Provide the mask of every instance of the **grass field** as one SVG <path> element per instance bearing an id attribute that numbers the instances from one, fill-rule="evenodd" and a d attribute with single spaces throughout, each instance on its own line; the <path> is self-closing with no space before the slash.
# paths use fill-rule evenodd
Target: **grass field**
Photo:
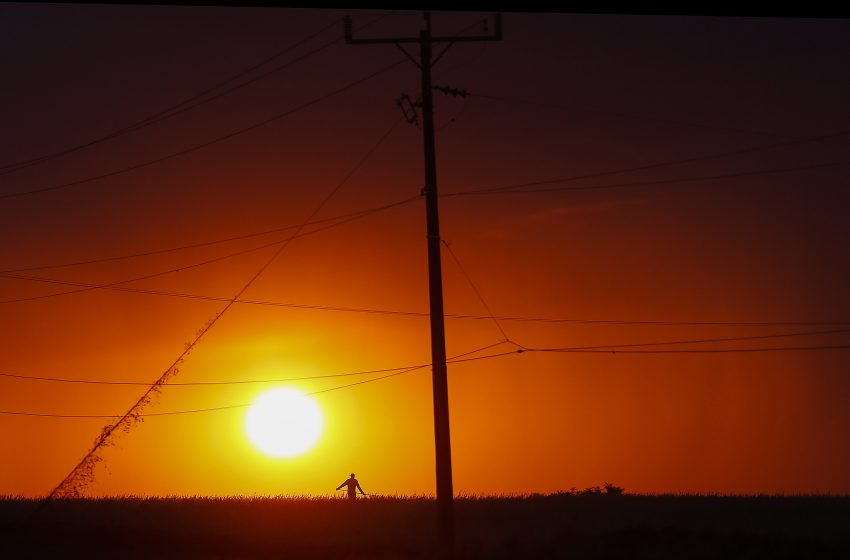
<path id="1" fill-rule="evenodd" d="M 808 496 L 743 496 L 556 494 L 521 497 L 467 497 L 456 500 L 458 541 L 453 551 L 440 551 L 435 543 L 436 502 L 424 497 L 371 497 L 352 503 L 340 498 L 258 497 L 210 498 L 124 498 L 58 501 L 34 515 L 38 501 L 0 497 L 0 559 L 34 558 L 112 558 L 119 559 L 424 558 L 447 557 L 463 559 L 637 558 L 670 559 L 735 558 L 850 558 L 850 497 Z"/>

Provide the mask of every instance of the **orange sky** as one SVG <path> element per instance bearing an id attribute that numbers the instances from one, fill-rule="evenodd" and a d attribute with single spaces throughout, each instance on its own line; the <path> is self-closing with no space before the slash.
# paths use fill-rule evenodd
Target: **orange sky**
<path id="1" fill-rule="evenodd" d="M 501 321 L 510 339 L 531 348 L 571 347 L 746 336 L 850 328 L 846 167 L 836 166 L 717 180 L 582 191 L 442 198 L 442 233 L 494 313 L 511 317 L 686 322 L 846 322 L 842 325 L 709 326 Z M 596 173 L 747 148 L 849 130 L 847 52 L 834 48 L 849 31 L 844 21 L 507 14 L 502 43 L 455 46 L 435 72 L 435 82 L 552 106 L 436 98 L 439 182 L 442 193 Z M 637 354 L 528 353 L 449 365 L 455 491 L 476 494 L 546 492 L 611 482 L 634 492 L 850 492 L 850 426 L 848 349 L 767 353 Z M 56 191 L 0 200 L 0 269 L 7 270 L 170 248 L 301 223 L 399 116 L 393 102 L 401 91 L 416 94 L 417 70 L 409 64 L 322 103 L 227 141 L 126 174 Z M 1 164 L 13 163 L 85 142 L 174 105 L 340 18 L 344 12 L 235 8 L 6 5 L 0 7 L 2 52 L 14 52 L 0 104 L 11 114 L 0 135 Z M 271 459 L 253 448 L 244 435 L 244 409 L 146 419 L 107 450 L 89 495 L 141 494 L 330 493 L 353 469 L 367 492 L 431 494 L 435 490 L 430 372 L 423 370 L 317 396 L 327 427 L 316 449 L 296 459 Z M 62 378 L 154 381 L 223 302 L 101 290 L 0 305 L 0 373 Z M 428 318 L 236 304 L 187 357 L 175 382 L 274 379 L 416 365 L 430 361 Z M 424 203 L 417 201 L 293 241 L 243 296 L 258 301 L 425 312 L 427 304 Z M 105 173 L 181 150 L 277 114 L 398 60 L 394 48 L 337 45 L 247 88 L 132 134 L 0 177 L 0 194 L 37 189 Z M 106 421 L 0 415 L 0 494 L 42 496 L 61 480 L 86 451 Z M 403 123 L 321 211 L 318 220 L 417 196 L 422 185 L 421 130 Z M 605 185 L 817 165 L 847 160 L 847 135 L 717 159 L 554 185 Z M 121 414 L 140 396 L 140 386 L 78 385 L 0 378 L 0 410 L 64 414 Z M 101 284 L 172 270 L 285 237 L 286 232 L 158 255 L 23 273 L 34 276 Z M 275 250 L 271 248 L 127 285 L 152 290 L 231 298 Z M 167 387 L 150 413 L 248 403 L 270 385 Z M 499 342 L 504 337 L 490 320 L 447 319 L 448 354 L 454 355 Z M 443 253 L 446 313 L 484 315 L 488 313 L 449 254 Z M 845 345 L 848 333 L 684 346 L 691 349 Z M 2 301 L 69 290 L 63 286 L 0 278 Z M 373 27 L 375 35 L 416 32 L 418 18 L 394 16 Z M 434 19 L 448 33 L 465 28 L 484 14 L 452 14 Z M 362 379 L 346 378 L 284 383 L 310 393 Z M 480 354 L 511 350 L 509 343 Z"/>

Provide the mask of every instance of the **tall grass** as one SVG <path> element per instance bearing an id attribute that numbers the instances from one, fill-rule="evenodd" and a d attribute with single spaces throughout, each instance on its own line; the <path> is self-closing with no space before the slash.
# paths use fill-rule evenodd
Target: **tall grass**
<path id="1" fill-rule="evenodd" d="M 389 496 L 362 498 L 353 503 L 345 498 L 326 496 L 251 496 L 227 497 L 181 496 L 151 497 L 125 496 L 108 498 L 55 500 L 37 516 L 28 517 L 39 501 L 12 497 L 0 499 L 0 547 L 8 546 L 12 552 L 0 557 L 15 558 L 18 553 L 38 551 L 39 557 L 187 558 L 399 558 L 435 556 L 436 502 L 426 496 Z M 465 558 L 527 557 L 634 558 L 741 558 L 850 557 L 850 497 L 816 496 L 622 495 L 563 493 L 550 495 L 506 496 L 463 496 L 456 500 L 458 543 L 454 555 Z"/>

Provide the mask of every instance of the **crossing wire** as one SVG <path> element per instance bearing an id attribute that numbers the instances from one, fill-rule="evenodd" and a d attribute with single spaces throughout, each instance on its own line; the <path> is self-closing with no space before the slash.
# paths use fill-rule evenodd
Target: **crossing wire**
<path id="1" fill-rule="evenodd" d="M 798 138 L 784 134 L 752 129 L 694 122 L 626 113 L 615 111 L 608 111 L 573 105 L 543 102 L 515 97 L 501 96 L 484 93 L 476 93 L 466 92 L 467 96 L 507 103 L 535 106 L 550 109 L 555 109 L 573 112 L 580 112 L 627 119 L 654 122 L 692 128 L 698 128 L 767 137 L 771 137 L 789 140 L 798 140 Z M 847 145 L 846 142 L 831 141 L 831 143 L 842 145 Z"/>
<path id="2" fill-rule="evenodd" d="M 199 144 L 149 160 L 106 173 L 77 180 L 44 187 L 4 194 L 0 195 L 0 200 L 32 195 L 64 189 L 119 175 L 160 163 L 167 160 L 188 154 L 254 130 L 300 111 L 370 80 L 403 64 L 406 60 L 400 59 L 393 63 L 367 75 L 287 110 L 262 120 Z"/>
<path id="3" fill-rule="evenodd" d="M 497 187 L 490 187 L 453 193 L 445 193 L 444 196 L 457 196 L 473 194 L 479 192 L 494 192 L 522 187 L 567 182 L 654 169 L 665 167 L 712 160 L 738 155 L 750 154 L 773 149 L 845 136 L 850 133 L 850 131 L 844 131 L 795 139 L 744 148 L 664 161 L 584 174 L 561 178 L 523 183 Z M 814 168 L 814 166 L 801 166 L 797 168 L 787 168 L 780 170 L 769 170 L 770 173 Z M 819 165 L 828 166 L 850 165 L 850 162 L 833 162 Z"/>
<path id="4" fill-rule="evenodd" d="M 306 37 L 244 70 L 224 80 L 206 88 L 200 92 L 174 105 L 135 122 L 104 135 L 74 146 L 15 163 L 0 166 L 0 175 L 4 175 L 70 154 L 160 122 L 234 92 L 320 52 L 342 40 L 338 38 L 300 56 L 226 90 L 210 95 L 217 90 L 242 78 L 312 40 L 338 24 L 335 18 L 334 21 L 322 27 Z M 361 30 L 368 28 L 390 14 L 385 14 L 362 26 Z"/>
<path id="5" fill-rule="evenodd" d="M 734 327 L 748 328 L 757 327 L 821 326 L 843 326 L 850 325 L 850 321 L 763 321 L 759 322 L 709 321 L 632 320 L 618 319 L 598 319 L 485 315 L 447 313 L 443 315 L 449 319 L 523 322 L 577 325 L 657 326 Z M 68 285 L 83 286 L 85 289 L 4 301 L 0 303 L 11 303 L 99 289 L 131 293 L 207 301 L 228 302 L 230 298 L 226 297 L 127 287 L 114 284 L 96 284 L 47 278 L 0 274 L 5 277 L 25 280 Z M 237 299 L 237 304 L 367 314 L 424 318 L 430 317 L 430 313 L 412 311 L 357 307 L 337 306 L 284 302 Z M 121 282 L 137 281 L 141 278 L 136 278 Z M 197 267 L 206 263 L 196 263 Z M 189 264 L 180 269 L 189 268 Z"/>
<path id="6" fill-rule="evenodd" d="M 523 187 L 531 187 L 575 181 L 592 175 L 577 176 L 514 184 L 507 186 L 491 187 L 446 193 L 445 197 L 484 195 L 504 195 L 572 191 L 588 191 L 632 187 L 673 184 L 677 183 L 706 181 L 803 171 L 850 166 L 850 160 L 827 162 L 779 168 L 687 177 L 679 178 L 633 181 L 618 183 L 596 185 L 561 187 L 550 187 L 529 189 Z"/>
<path id="7" fill-rule="evenodd" d="M 179 266 L 179 267 L 104 284 L 97 284 L 58 279 L 12 274 L 0 273 L 0 277 L 12 279 L 53 284 L 79 286 L 79 289 L 4 300 L 0 300 L 0 304 L 20 303 L 103 289 L 162 295 L 167 295 L 167 292 L 158 293 L 153 290 L 130 289 L 122 286 L 125 284 L 180 272 L 193 268 L 203 266 L 289 242 L 295 239 L 328 230 L 382 211 L 418 200 L 420 197 L 411 197 L 402 201 L 346 215 L 334 223 L 305 232 L 298 231 L 294 234 L 286 238 L 196 262 Z M 231 298 L 223 298 L 193 298 L 228 302 Z"/>
<path id="8" fill-rule="evenodd" d="M 568 348 L 552 349 L 546 349 L 526 348 L 525 351 L 530 352 L 575 353 L 633 354 L 699 354 L 722 353 L 750 353 L 829 350 L 850 349 L 850 344 L 838 344 L 832 345 L 786 347 L 729 348 L 717 349 L 666 349 L 644 350 L 622 350 L 614 348 L 610 349 L 572 349 Z"/>
<path id="9" fill-rule="evenodd" d="M 669 179 L 637 181 L 600 185 L 530 189 L 523 188 L 574 181 L 584 177 L 575 176 L 499 186 L 487 187 L 465 191 L 459 191 L 440 194 L 441 197 L 451 197 L 475 195 L 510 194 L 519 194 L 566 191 L 600 190 L 617 188 L 716 180 L 749 176 L 764 175 L 850 165 L 850 161 L 841 161 L 782 168 L 712 175 L 706 175 Z M 272 229 L 208 241 L 162 249 L 63 263 L 12 268 L 0 270 L 0 274 L 72 267 L 161 254 L 223 243 L 260 236 L 296 228 L 296 224 Z M 344 215 L 311 222 L 310 225 L 336 220 L 348 216 Z M 402 204 L 411 200 L 404 199 L 393 204 Z"/>
<path id="10" fill-rule="evenodd" d="M 820 336 L 850 333 L 850 329 L 828 329 L 830 330 L 809 331 L 785 333 L 777 333 L 761 335 L 753 335 L 733 337 L 710 338 L 679 340 L 658 341 L 638 343 L 623 343 L 588 346 L 576 346 L 557 348 L 530 348 L 514 343 L 524 350 L 531 351 L 560 352 L 558 351 L 573 352 L 592 350 L 613 349 L 619 351 L 624 348 L 656 346 L 685 345 L 725 342 L 734 342 L 808 336 Z"/>
<path id="11" fill-rule="evenodd" d="M 441 242 L 448 252 L 472 289 L 487 312 L 489 317 L 491 318 L 505 341 L 510 341 L 510 339 L 500 322 L 495 316 L 481 293 L 452 249 L 450 245 L 445 239 L 440 239 Z"/>
<path id="12" fill-rule="evenodd" d="M 300 225 L 290 225 L 246 234 L 242 234 L 213 240 L 160 249 L 150 250 L 127 254 L 46 265 L 40 265 L 5 269 L 0 271 L 0 275 L 79 266 L 109 262 L 158 255 L 204 247 L 263 236 L 290 230 L 297 229 Z M 421 199 L 417 196 L 404 199 L 376 208 L 366 209 L 322 219 L 311 221 L 306 225 L 310 226 L 340 220 L 351 217 L 357 217 L 364 214 L 391 208 Z M 310 230 L 306 235 L 320 230 Z"/>
<path id="13" fill-rule="evenodd" d="M 144 393 L 126 413 L 113 423 L 104 428 L 91 449 L 61 482 L 50 492 L 42 503 L 42 507 L 57 496 L 79 496 L 81 491 L 93 480 L 95 466 L 103 459 L 99 455 L 100 449 L 109 443 L 117 428 L 127 431 L 141 418 L 142 411 L 150 402 L 151 397 L 171 377 L 177 374 L 177 368 L 206 334 L 250 287 L 290 244 L 290 239 L 279 246 L 273 254 L 209 322 L 203 326 L 174 361 Z M 359 170 L 395 129 L 402 120 L 398 118 L 357 163 L 329 193 L 303 222 L 302 228 L 320 212 L 350 178 Z"/>
<path id="14" fill-rule="evenodd" d="M 451 197 L 477 195 L 510 194 L 522 194 L 548 192 L 596 190 L 619 188 L 716 180 L 749 176 L 764 175 L 850 165 L 850 161 L 844 161 L 791 167 L 713 175 L 707 175 L 668 179 L 637 181 L 600 185 L 530 189 L 522 188 L 574 181 L 584 177 L 571 176 L 563 178 L 512 184 L 505 186 L 498 186 L 462 191 L 443 193 L 440 197 Z M 235 241 L 297 228 L 293 225 L 214 240 L 168 248 L 100 258 L 55 264 L 13 268 L 0 270 L 0 275 L 11 273 L 70 267 L 155 255 Z M 347 215 L 313 221 L 309 225 L 316 224 L 343 218 Z M 392 204 L 404 204 L 412 199 L 404 199 Z"/>
<path id="15" fill-rule="evenodd" d="M 351 383 L 306 393 L 309 396 L 331 392 L 371 383 L 387 379 L 415 371 L 419 371 L 431 366 L 430 363 L 405 368 L 398 371 L 370 379 Z M 204 408 L 150 413 L 139 415 L 144 418 L 181 415 L 238 409 L 250 407 L 252 403 Z M 120 415 L 74 415 L 10 411 L 0 411 L 0 415 L 64 418 L 118 418 Z M 449 359 L 450 363 L 470 362 L 512 355 L 521 354 L 524 350 L 514 350 L 481 356 L 462 358 L 460 356 L 476 353 L 495 345 L 489 345 L 457 356 Z"/>
<path id="16" fill-rule="evenodd" d="M 498 186 L 486 187 L 472 190 L 441 193 L 441 197 L 502 194 L 519 194 L 569 191 L 600 190 L 618 188 L 717 180 L 750 176 L 755 176 L 834 167 L 850 166 L 850 161 L 830 162 L 772 169 L 666 179 L 636 181 L 599 185 L 529 189 L 525 187 L 542 186 L 601 176 L 707 159 L 729 155 L 742 152 L 735 151 L 687 159 L 603 172 Z M 289 229 L 293 229 L 298 226 L 287 227 L 240 235 L 213 241 L 125 255 L 50 265 L 12 268 L 0 271 L 1 273 L 30 271 L 98 263 L 164 253 L 252 237 Z M 785 145 L 781 143 L 768 145 L 758 149 L 765 149 Z M 813 140 L 809 138 L 796 140 L 792 143 Z"/>
<path id="17" fill-rule="evenodd" d="M 395 63 L 363 78 L 355 81 L 287 111 L 206 142 L 163 156 L 114 171 L 78 180 L 40 188 L 4 194 L 0 195 L 0 199 L 12 198 L 63 189 L 118 175 L 155 164 L 176 157 L 190 153 L 268 124 L 344 91 L 404 63 L 402 58 Z M 657 168 L 672 165 L 702 161 L 735 155 L 744 154 L 838 137 L 848 135 L 847 131 L 805 138 L 797 138 L 781 142 L 724 152 L 669 161 L 610 171 L 534 183 L 539 184 L 561 182 Z M 481 193 L 512 188 L 508 186 L 495 189 L 482 189 Z M 447 193 L 448 196 L 469 195 L 471 191 L 460 193 Z"/>
<path id="18" fill-rule="evenodd" d="M 276 383 L 346 377 L 379 373 L 384 373 L 430 366 L 431 363 L 408 366 L 331 374 L 273 379 L 189 382 L 170 382 L 164 385 L 169 387 L 178 386 L 209 386 Z M 112 385 L 149 386 L 150 382 L 115 381 L 75 379 L 33 376 L 5 373 L 0 373 L 0 376 L 16 379 L 83 384 Z M 448 362 L 464 361 L 459 358 L 507 343 L 507 341 L 499 341 L 499 342 L 475 349 L 449 358 Z"/>
<path id="19" fill-rule="evenodd" d="M 524 348 L 482 356 L 459 359 L 450 358 L 449 363 L 468 362 L 520 354 L 539 352 L 543 353 L 552 352 L 648 354 L 710 353 L 738 353 L 804 351 L 850 349 L 849 345 L 831 345 L 791 347 L 742 348 L 728 349 L 678 349 L 642 350 L 599 350 L 576 348 L 546 349 Z M 394 377 L 429 367 L 431 364 L 417 365 L 374 378 L 307 393 L 305 395 L 316 395 L 371 383 Z M 139 415 L 140 418 L 171 416 L 231 410 L 250 407 L 252 403 L 243 404 L 143 414 Z M 15 411 L 0 411 L 0 415 L 58 418 L 91 419 L 116 418 L 119 415 L 77 415 Z"/>
<path id="20" fill-rule="evenodd" d="M 576 352 L 590 350 L 609 350 L 619 352 L 623 349 L 640 347 L 686 345 L 726 342 L 735 342 L 811 336 L 820 336 L 850 333 L 850 329 L 831 329 L 829 330 L 811 331 L 730 337 L 659 341 L 639 343 L 613 344 L 590 346 L 580 346 L 561 348 L 530 348 L 508 339 L 475 350 L 469 353 L 478 352 L 507 343 L 515 346 L 524 351 L 547 352 Z M 165 386 L 220 386 L 277 383 L 295 381 L 325 379 L 391 372 L 413 368 L 426 367 L 432 364 L 418 365 L 330 374 L 270 379 L 186 382 L 169 382 Z M 79 379 L 36 376 L 0 372 L 0 377 L 22 380 L 82 384 L 129 386 L 146 386 L 150 383 L 126 381 Z M 462 354 L 449 359 L 449 363 L 454 363 L 457 359 L 468 354 Z"/>

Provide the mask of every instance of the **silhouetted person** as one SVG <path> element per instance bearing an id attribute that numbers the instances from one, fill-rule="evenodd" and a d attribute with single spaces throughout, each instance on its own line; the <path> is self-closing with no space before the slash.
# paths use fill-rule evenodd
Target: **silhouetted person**
<path id="1" fill-rule="evenodd" d="M 348 498 L 353 500 L 356 499 L 356 490 L 359 490 L 361 494 L 366 495 L 362 488 L 360 487 L 359 483 L 355 477 L 355 473 L 351 473 L 350 478 L 346 480 L 340 485 L 335 490 L 339 490 L 346 486 L 347 486 L 347 492 Z"/>

